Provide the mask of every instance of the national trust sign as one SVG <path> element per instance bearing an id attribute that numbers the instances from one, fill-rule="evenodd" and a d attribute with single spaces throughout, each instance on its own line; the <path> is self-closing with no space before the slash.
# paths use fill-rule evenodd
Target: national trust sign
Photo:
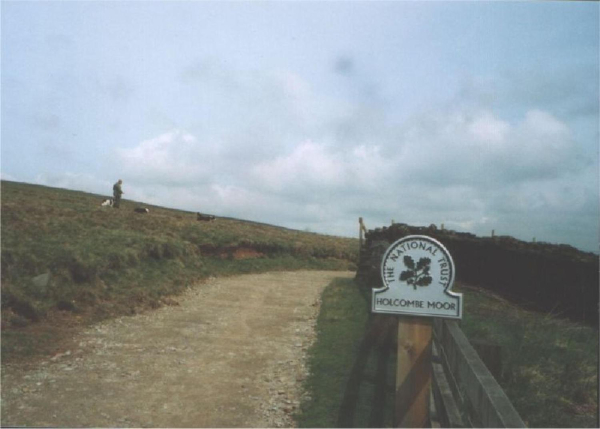
<path id="1" fill-rule="evenodd" d="M 451 292 L 455 274 L 454 262 L 448 250 L 438 241 L 430 237 L 419 235 L 411 235 L 400 239 L 392 244 L 386 251 L 383 257 L 381 271 L 384 286 L 378 289 L 373 289 L 372 302 L 372 312 L 377 313 L 462 319 L 462 294 Z"/>

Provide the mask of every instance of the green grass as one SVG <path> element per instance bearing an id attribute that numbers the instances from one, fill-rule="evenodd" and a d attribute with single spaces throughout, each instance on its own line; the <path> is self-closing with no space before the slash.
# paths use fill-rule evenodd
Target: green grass
<path id="1" fill-rule="evenodd" d="M 370 292 L 353 281 L 346 279 L 338 279 L 326 288 L 322 296 L 322 306 L 317 322 L 317 340 L 309 351 L 309 365 L 310 375 L 305 381 L 304 387 L 310 396 L 301 405 L 300 412 L 296 417 L 299 427 L 368 427 L 391 426 L 392 422 L 395 359 L 394 330 L 393 318 L 383 316 L 371 317 L 369 313 L 369 302 L 364 292 Z M 364 338 L 368 328 L 372 334 Z"/>
<path id="2" fill-rule="evenodd" d="M 120 209 L 100 207 L 101 197 L 87 193 L 12 182 L 2 181 L 1 235 L 2 325 L 2 358 L 6 361 L 48 351 L 27 346 L 38 333 L 40 323 L 51 324 L 57 313 L 67 312 L 83 323 L 157 307 L 165 297 L 179 293 L 190 285 L 207 277 L 292 269 L 355 269 L 358 250 L 358 240 L 310 233 L 239 220 L 220 218 L 213 222 L 197 222 L 195 213 L 142 204 L 150 209 L 150 214 L 140 215 L 132 211 L 139 203 L 123 200 Z M 51 279 L 47 287 L 35 286 L 30 279 L 43 273 L 51 273 Z"/>
<path id="3" fill-rule="evenodd" d="M 598 427 L 598 330 L 546 314 L 524 310 L 488 292 L 473 288 L 464 288 L 465 304 L 465 315 L 460 327 L 470 339 L 481 339 L 500 345 L 502 349 L 502 372 L 498 381 L 527 425 L 531 427 Z"/>
<path id="4" fill-rule="evenodd" d="M 485 340 L 502 346 L 503 368 L 498 381 L 523 419 L 529 427 L 598 427 L 598 331 L 544 314 L 526 311 L 484 290 L 457 286 L 454 288 L 464 294 L 465 308 L 461 327 L 469 339 Z M 317 323 L 317 340 L 309 352 L 309 375 L 304 385 L 308 395 L 296 417 L 300 427 L 387 427 L 392 425 L 393 395 L 395 382 L 396 348 L 395 342 L 397 321 L 393 316 L 370 315 L 370 289 L 358 285 L 350 280 L 337 280 L 325 289 L 322 298 L 322 307 Z"/>

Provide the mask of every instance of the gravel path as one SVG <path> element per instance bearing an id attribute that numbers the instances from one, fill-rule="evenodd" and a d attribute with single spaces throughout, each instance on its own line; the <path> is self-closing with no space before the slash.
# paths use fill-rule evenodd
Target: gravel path
<path id="1" fill-rule="evenodd" d="M 177 298 L 178 304 L 130 317 L 125 317 L 98 324 L 76 335 L 73 347 L 43 362 L 34 370 L 24 370 L 18 365 L 2 366 L 2 426 L 105 427 L 294 427 L 292 415 L 297 409 L 303 394 L 299 386 L 308 373 L 305 364 L 306 351 L 315 338 L 314 328 L 322 290 L 336 277 L 353 277 L 349 272 L 302 271 L 282 272 L 214 279 L 199 285 Z"/>

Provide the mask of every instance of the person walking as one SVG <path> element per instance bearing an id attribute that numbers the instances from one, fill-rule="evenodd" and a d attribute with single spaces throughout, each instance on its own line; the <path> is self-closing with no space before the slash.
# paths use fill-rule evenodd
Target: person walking
<path id="1" fill-rule="evenodd" d="M 121 199 L 121 196 L 123 193 L 121 186 L 122 184 L 122 180 L 120 179 L 119 178 L 118 182 L 113 185 L 113 191 L 114 203 L 113 207 L 115 208 L 119 208 Z"/>

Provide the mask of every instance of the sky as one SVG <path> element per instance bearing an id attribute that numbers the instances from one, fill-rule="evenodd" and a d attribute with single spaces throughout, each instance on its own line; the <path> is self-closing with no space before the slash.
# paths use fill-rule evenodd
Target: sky
<path id="1" fill-rule="evenodd" d="M 432 224 L 481 236 L 510 235 L 523 240 L 568 244 L 587 251 L 599 251 L 599 2 L 345 1 L 1 1 L 1 175 L 3 179 L 85 191 L 110 196 L 114 182 L 122 178 L 124 198 L 148 204 L 256 221 L 324 234 L 357 237 L 359 216 L 369 229 L 390 225 L 391 221 L 426 226 Z"/>

